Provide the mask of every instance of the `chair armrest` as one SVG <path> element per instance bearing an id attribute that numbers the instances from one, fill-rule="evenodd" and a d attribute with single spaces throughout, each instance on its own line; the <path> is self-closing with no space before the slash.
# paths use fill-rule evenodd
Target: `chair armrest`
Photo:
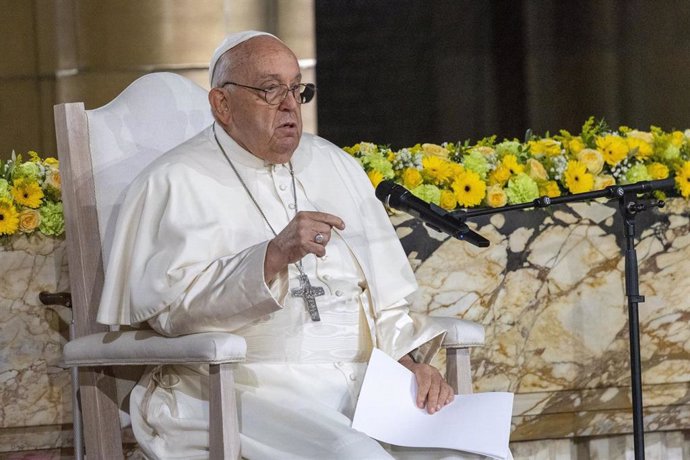
<path id="1" fill-rule="evenodd" d="M 184 364 L 217 364 L 243 361 L 246 355 L 246 343 L 244 337 L 224 332 L 212 332 L 193 334 L 176 337 L 166 337 L 150 330 L 133 331 L 104 332 L 84 336 L 70 341 L 64 346 L 62 367 L 127 365 Z"/>
<path id="2" fill-rule="evenodd" d="M 485 342 L 485 332 L 483 326 L 472 321 L 451 317 L 440 317 L 430 316 L 429 320 L 442 328 L 447 332 L 442 344 L 443 348 L 461 348 L 483 346 Z"/>

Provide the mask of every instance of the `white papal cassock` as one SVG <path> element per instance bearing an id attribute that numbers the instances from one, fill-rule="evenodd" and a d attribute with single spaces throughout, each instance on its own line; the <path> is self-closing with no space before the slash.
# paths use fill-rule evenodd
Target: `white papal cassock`
<path id="1" fill-rule="evenodd" d="M 428 362 L 438 350 L 444 332 L 425 322 L 423 317 L 410 317 L 405 297 L 416 289 L 414 276 L 386 214 L 361 168 L 350 156 L 323 139 L 305 133 L 292 158 L 298 203 L 294 202 L 292 177 L 288 165 L 269 165 L 240 147 L 218 126 L 214 132 L 273 228 L 280 232 L 299 210 L 316 210 L 337 215 L 345 221 L 346 229 L 334 232 L 324 257 L 305 256 L 303 266 L 313 285 L 323 287 L 326 295 L 317 298 L 322 321 L 312 322 L 301 298 L 290 297 L 289 290 L 299 286 L 296 266 L 291 266 L 268 285 L 262 277 L 267 242 L 274 236 L 218 147 L 212 126 L 152 163 L 130 186 L 119 216 L 98 317 L 103 324 L 137 325 L 146 322 L 156 330 L 169 336 L 205 331 L 230 331 L 247 338 L 247 360 L 235 371 L 243 457 L 251 459 L 297 459 L 446 458 L 446 454 L 385 448 L 349 426 L 371 347 L 378 347 L 397 360 L 411 351 L 417 361 Z M 150 458 L 207 458 L 208 424 L 207 367 L 168 366 L 149 369 L 132 393 L 130 402 L 133 430 L 142 448 Z"/>

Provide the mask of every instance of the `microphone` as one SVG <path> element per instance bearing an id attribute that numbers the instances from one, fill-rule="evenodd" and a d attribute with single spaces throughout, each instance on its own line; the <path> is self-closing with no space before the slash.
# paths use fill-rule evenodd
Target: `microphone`
<path id="1" fill-rule="evenodd" d="M 464 240 L 479 247 L 488 247 L 491 242 L 472 230 L 463 222 L 442 208 L 432 203 L 428 203 L 413 195 L 408 189 L 388 179 L 379 183 L 375 192 L 376 197 L 387 206 L 403 211 L 421 220 L 428 226 L 437 231 L 446 233 L 451 236 L 460 240 Z"/>

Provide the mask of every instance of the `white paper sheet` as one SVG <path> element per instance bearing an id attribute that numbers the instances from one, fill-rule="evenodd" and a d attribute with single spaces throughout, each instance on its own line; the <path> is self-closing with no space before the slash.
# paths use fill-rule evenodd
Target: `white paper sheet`
<path id="1" fill-rule="evenodd" d="M 429 415 L 425 409 L 420 409 L 415 405 L 416 383 L 413 373 L 378 349 L 374 349 L 365 376 L 352 424 L 354 428 L 377 440 L 391 444 L 412 447 L 431 447 L 455 449 L 501 459 L 509 458 L 509 439 L 513 400 L 513 394 L 504 392 L 479 393 L 467 395 L 456 395 L 454 401 L 435 414 Z"/>

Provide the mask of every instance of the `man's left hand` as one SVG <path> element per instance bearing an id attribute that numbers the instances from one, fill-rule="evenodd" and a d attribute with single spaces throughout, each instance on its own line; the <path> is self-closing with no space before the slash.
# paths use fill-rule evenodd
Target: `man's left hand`
<path id="1" fill-rule="evenodd" d="M 439 371 L 434 367 L 428 364 L 414 362 L 410 356 L 407 355 L 399 360 L 401 364 L 413 372 L 415 376 L 417 384 L 417 394 L 416 403 L 419 408 L 426 407 L 427 413 L 432 414 L 440 410 L 446 405 L 453 401 L 454 397 L 454 393 L 451 387 L 444 379 Z"/>

